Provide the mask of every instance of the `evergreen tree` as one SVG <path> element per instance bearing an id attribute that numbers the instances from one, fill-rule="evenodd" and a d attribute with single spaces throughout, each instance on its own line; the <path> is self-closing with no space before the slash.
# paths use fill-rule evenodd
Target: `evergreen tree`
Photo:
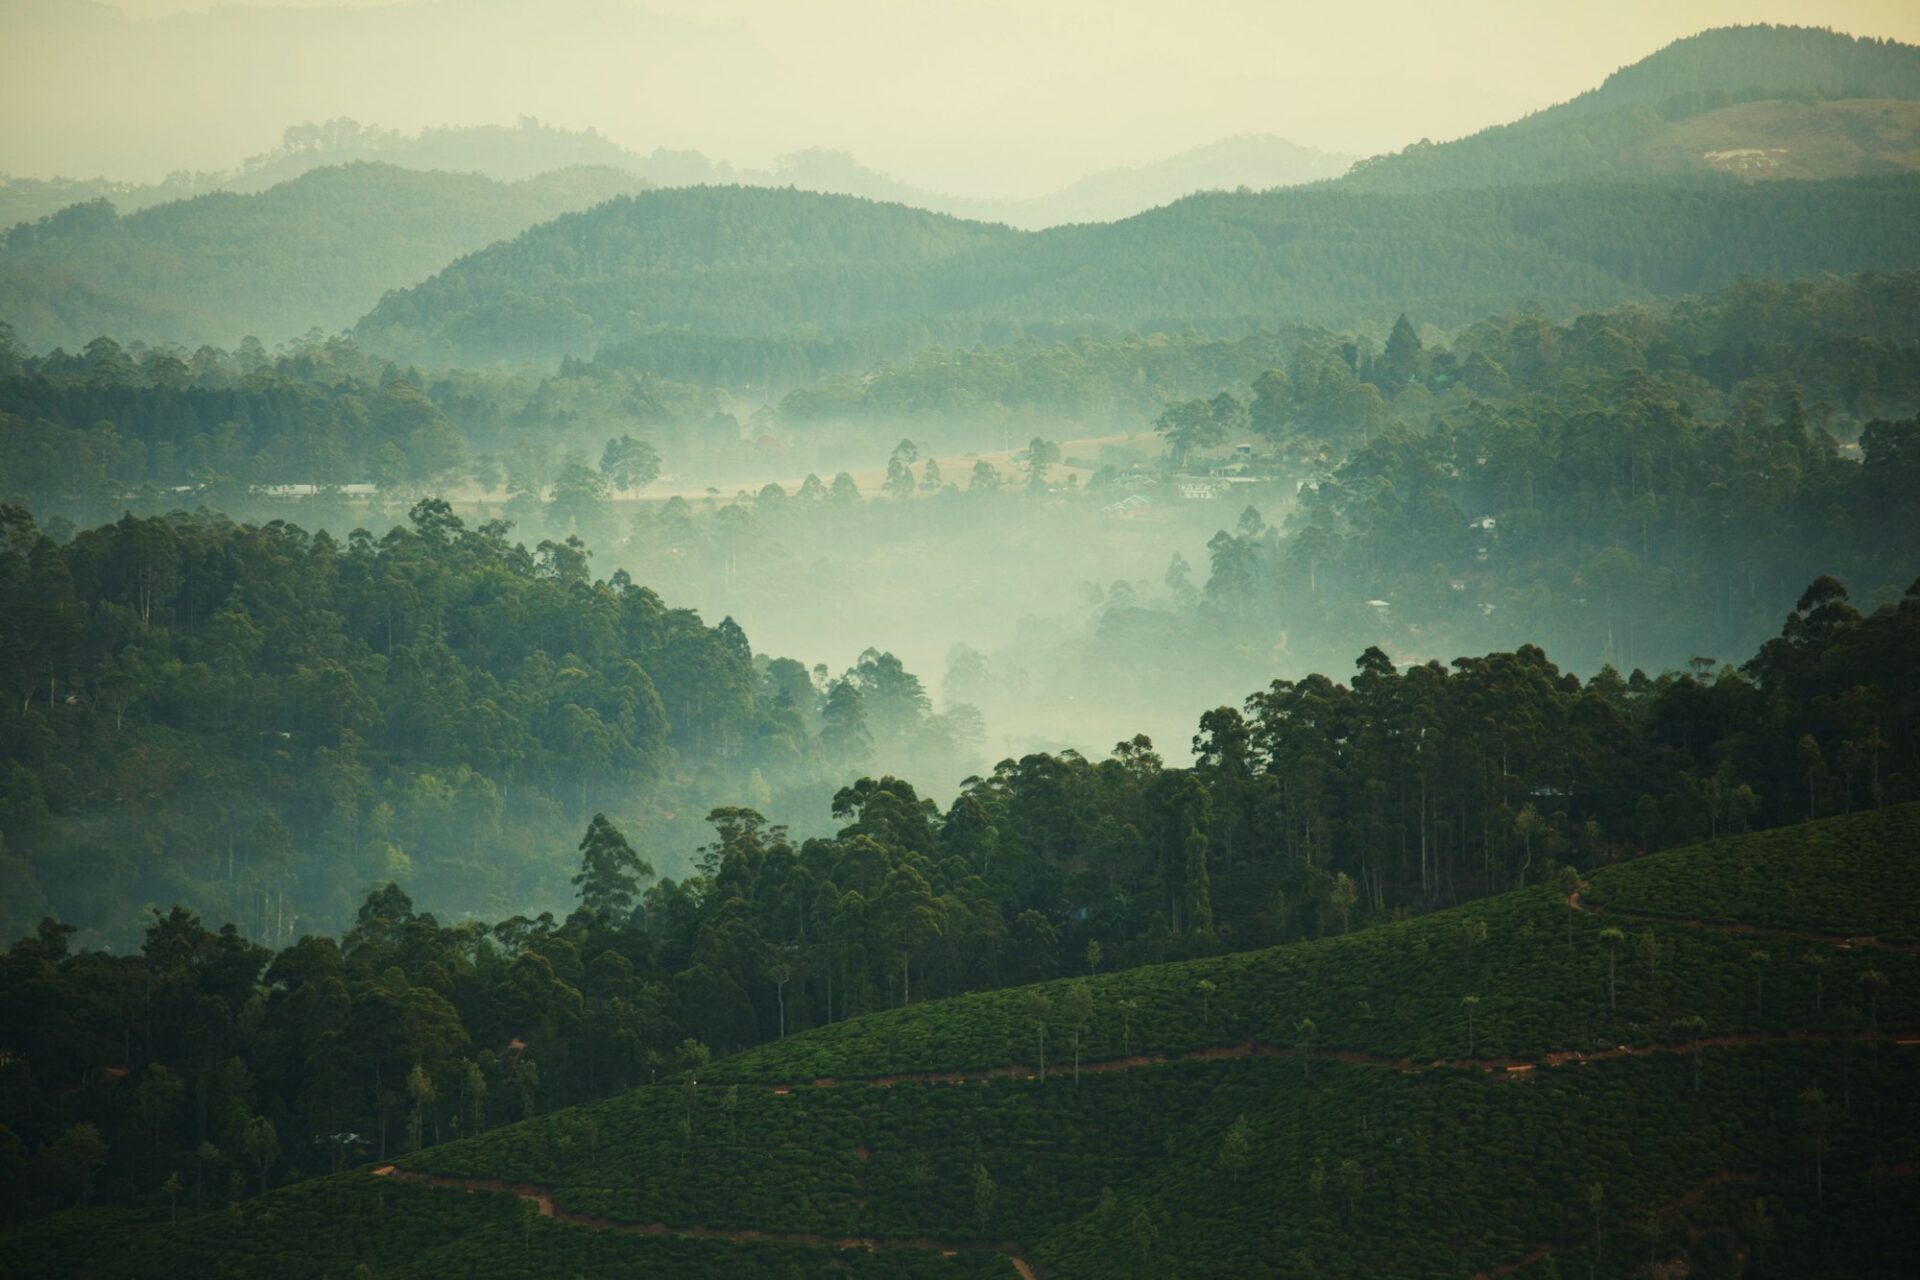
<path id="1" fill-rule="evenodd" d="M 594 913 L 618 917 L 630 910 L 638 895 L 640 879 L 654 876 L 654 868 L 633 849 L 621 831 L 602 813 L 595 813 L 580 844 L 581 870 L 573 879 L 583 908 Z"/>

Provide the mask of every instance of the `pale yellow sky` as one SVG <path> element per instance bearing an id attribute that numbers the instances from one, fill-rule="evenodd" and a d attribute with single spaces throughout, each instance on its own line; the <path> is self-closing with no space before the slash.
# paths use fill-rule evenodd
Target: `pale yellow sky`
<path id="1" fill-rule="evenodd" d="M 1918 0 L 1619 0 L 1592 4 L 1529 0 L 1378 0 L 1358 5 L 1261 0 L 572 0 L 270 0 L 214 7 L 191 0 L 0 0 L 0 38 L 11 50 L 0 96 L 0 172 L 153 178 L 175 167 L 219 168 L 272 145 L 286 123 L 343 115 L 402 129 L 452 122 L 510 121 L 523 114 L 601 131 L 635 148 L 690 147 L 750 165 L 804 145 L 836 146 L 921 185 L 988 196 L 1037 192 L 1106 165 L 1144 160 L 1236 133 L 1268 132 L 1332 150 L 1372 153 L 1422 137 L 1453 137 L 1568 97 L 1671 40 L 1711 26 L 1760 21 L 1806 24 L 1920 42 Z"/>

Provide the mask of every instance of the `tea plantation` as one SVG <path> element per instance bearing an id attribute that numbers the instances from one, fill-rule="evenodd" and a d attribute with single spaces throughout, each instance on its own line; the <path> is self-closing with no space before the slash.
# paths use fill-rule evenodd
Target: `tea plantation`
<path id="1" fill-rule="evenodd" d="M 1907 807 L 1674 852 L 1594 872 L 1582 885 L 1537 886 L 1463 908 L 1306 944 L 913 1006 L 794 1036 L 681 1078 L 414 1153 L 386 1171 L 352 1170 L 195 1217 L 75 1211 L 0 1238 L 9 1275 L 941 1276 L 1849 1276 L 1902 1274 L 1920 1239 L 1920 1008 L 1920 911 L 1909 888 L 1920 810 Z"/>

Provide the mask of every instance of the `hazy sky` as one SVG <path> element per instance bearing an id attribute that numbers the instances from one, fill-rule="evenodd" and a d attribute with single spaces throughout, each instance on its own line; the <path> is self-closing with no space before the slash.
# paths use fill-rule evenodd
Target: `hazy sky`
<path id="1" fill-rule="evenodd" d="M 1760 21 L 1808 24 L 1920 42 L 1920 2 L 1908 0 L 1622 0 L 1583 5 L 1550 0 L 1383 0 L 1351 5 L 1260 0 L 452 0 L 263 0 L 215 7 L 189 0 L 0 0 L 0 39 L 8 51 L 0 98 L 0 172 L 151 179 L 175 168 L 219 169 L 273 145 L 285 124 L 343 115 L 408 131 L 430 123 L 509 122 L 522 114 L 602 132 L 635 148 L 688 147 L 749 165 L 806 145 L 834 146 L 921 185 L 979 195 L 1030 194 L 1107 165 L 1145 160 L 1236 133 L 1270 132 L 1331 150 L 1373 153 L 1422 137 L 1453 137 L 1568 97 L 1669 41 L 1706 27 Z"/>

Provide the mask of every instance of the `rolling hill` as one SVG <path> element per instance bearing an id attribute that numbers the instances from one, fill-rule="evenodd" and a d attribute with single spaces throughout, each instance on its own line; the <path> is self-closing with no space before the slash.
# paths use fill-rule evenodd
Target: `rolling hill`
<path id="1" fill-rule="evenodd" d="M 1362 191 L 1407 192 L 1551 181 L 1642 178 L 1679 172 L 1733 172 L 1747 178 L 1836 177 L 1914 168 L 1915 118 L 1909 105 L 1920 99 L 1920 48 L 1893 41 L 1864 39 L 1813 28 L 1754 26 L 1707 31 L 1681 40 L 1612 75 L 1603 84 L 1564 103 L 1453 142 L 1424 141 L 1357 164 L 1342 184 Z"/>
<path id="2" fill-rule="evenodd" d="M 254 195 L 219 193 L 154 206 L 122 217 L 106 199 L 75 205 L 40 221 L 18 225 L 0 240 L 0 311 L 27 345 L 77 347 L 104 333 L 152 342 L 233 344 L 248 334 L 275 343 L 314 328 L 337 332 L 393 287 L 425 277 L 454 258 L 568 210 L 583 208 L 644 186 L 637 178 L 610 168 L 575 168 L 507 184 L 472 174 L 432 173 L 367 163 L 318 169 Z"/>
<path id="3" fill-rule="evenodd" d="M 1920 908 L 1909 872 L 1920 836 L 1920 809 L 1910 805 L 1665 854 L 1594 872 L 1583 885 L 1527 888 L 1474 905 L 1316 942 L 911 1006 L 799 1034 L 676 1079 L 171 1222 L 167 1210 L 62 1213 L 4 1237 L 16 1275 L 615 1275 L 650 1266 L 706 1275 L 1097 1276 L 1896 1275 L 1917 1242 L 1920 1075 Z"/>
<path id="4" fill-rule="evenodd" d="M 1820 183 L 1745 184 L 1722 176 L 1698 181 L 1547 185 L 1395 196 L 1330 186 L 1195 196 L 1121 222 L 1024 233 L 937 217 L 902 207 L 801 192 L 721 188 L 650 192 L 555 221 L 459 261 L 425 282 L 387 297 L 356 328 L 364 344 L 405 358 L 445 364 L 587 355 L 618 342 L 654 372 L 710 383 L 750 385 L 801 348 L 815 373 L 902 358 L 927 345 L 1192 326 L 1228 333 L 1300 319 L 1328 325 L 1385 326 L 1398 311 L 1442 326 L 1536 305 L 1556 313 L 1718 287 L 1746 274 L 1786 277 L 1920 265 L 1920 243 L 1911 235 L 1920 179 L 1901 175 Z"/>

